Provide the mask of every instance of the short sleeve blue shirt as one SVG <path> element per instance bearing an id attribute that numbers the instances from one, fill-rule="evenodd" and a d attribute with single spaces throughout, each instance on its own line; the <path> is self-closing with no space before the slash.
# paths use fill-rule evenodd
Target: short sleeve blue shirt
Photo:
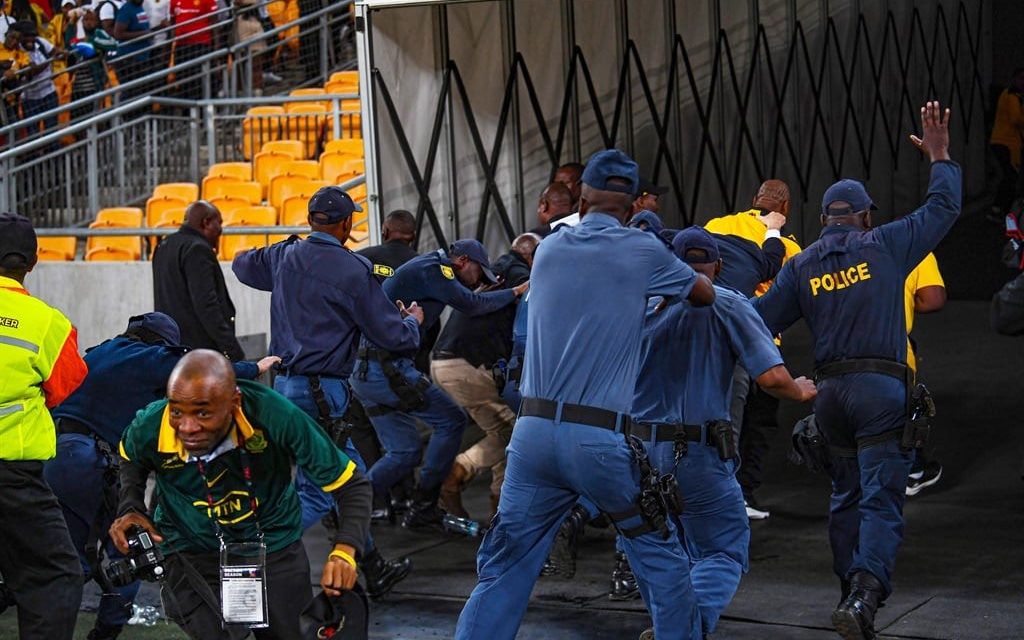
<path id="1" fill-rule="evenodd" d="M 657 299 L 649 302 L 643 341 L 641 369 L 634 398 L 633 417 L 638 422 L 700 425 L 710 421 L 729 419 L 733 372 L 737 361 L 754 378 L 784 362 L 766 326 L 746 298 L 727 288 L 716 286 L 716 298 L 713 306 L 696 308 L 687 303 L 672 306 L 657 314 L 653 312 Z"/>
<path id="2" fill-rule="evenodd" d="M 525 363 L 522 385 L 522 395 L 597 407 L 629 414 L 640 361 L 640 345 L 647 299 L 653 296 L 688 297 L 698 275 L 650 233 L 622 226 L 613 216 L 589 211 L 577 226 L 563 229 L 546 238 L 537 248 L 531 278 Z"/>

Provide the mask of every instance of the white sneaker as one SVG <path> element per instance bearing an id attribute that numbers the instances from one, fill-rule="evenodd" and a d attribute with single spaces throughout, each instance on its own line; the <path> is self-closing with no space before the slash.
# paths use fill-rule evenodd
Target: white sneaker
<path id="1" fill-rule="evenodd" d="M 269 71 L 265 71 L 263 75 L 265 80 L 266 81 L 274 83 L 280 83 L 284 81 L 282 77 L 274 73 Z"/>
<path id="2" fill-rule="evenodd" d="M 747 501 L 744 501 L 747 517 L 751 520 L 763 520 L 770 517 L 770 512 L 767 510 L 763 510 L 756 507 L 752 507 Z"/>

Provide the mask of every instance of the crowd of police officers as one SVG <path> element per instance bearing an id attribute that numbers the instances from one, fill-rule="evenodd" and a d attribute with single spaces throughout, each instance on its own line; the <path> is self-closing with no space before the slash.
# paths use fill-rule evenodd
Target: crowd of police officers
<path id="1" fill-rule="evenodd" d="M 831 620 L 843 639 L 874 638 L 874 614 L 891 592 L 893 564 L 903 535 L 902 509 L 909 472 L 925 430 L 913 417 L 914 376 L 908 365 L 904 280 L 951 228 L 960 210 L 961 169 L 948 156 L 948 113 L 931 101 L 921 109 L 922 136 L 910 139 L 931 161 L 931 179 L 923 206 L 891 223 L 872 225 L 874 204 L 861 183 L 842 179 L 822 197 L 820 237 L 804 250 L 782 234 L 789 193 L 778 180 L 765 182 L 751 209 L 700 228 L 665 229 L 656 212 L 660 188 L 640 179 L 636 162 L 617 149 L 598 152 L 584 165 L 562 166 L 540 200 L 540 225 L 493 263 L 479 241 L 468 239 L 416 256 L 414 217 L 405 211 L 386 218 L 383 244 L 364 257 L 345 248 L 358 206 L 340 187 L 323 187 L 309 202 L 310 235 L 237 255 L 231 267 L 241 283 L 271 293 L 271 355 L 257 363 L 236 362 L 182 345 L 175 319 L 159 312 L 133 317 L 124 333 L 78 357 L 73 330 L 60 314 L 28 295 L 21 284 L 35 262 L 34 236 L 23 217 L 0 219 L 0 346 L 24 398 L 0 397 L 0 568 L 18 609 L 22 638 L 70 638 L 82 589 L 44 607 L 43 587 L 97 579 L 105 593 L 90 639 L 117 638 L 130 613 L 137 579 L 113 585 L 101 563 L 128 555 L 138 576 L 162 579 L 165 610 L 192 638 L 294 638 L 323 632 L 331 605 L 309 606 L 309 562 L 300 537 L 321 520 L 335 534 L 320 584 L 331 597 L 358 591 L 381 597 L 413 569 L 408 558 L 386 560 L 370 535 L 370 517 L 400 521 L 407 531 L 431 534 L 465 516 L 459 493 L 473 476 L 490 469 L 493 513 L 478 553 L 478 581 L 457 622 L 455 638 L 515 638 L 537 576 L 574 573 L 576 539 L 587 521 L 609 521 L 617 533 L 613 595 L 642 597 L 654 623 L 641 637 L 699 639 L 711 634 L 748 568 L 750 495 L 736 480 L 752 394 L 814 403 L 814 415 L 793 438 L 802 457 L 828 471 L 833 483 L 828 532 L 842 593 Z M 266 568 L 262 620 L 238 618 L 224 557 L 255 543 Z M 815 380 L 790 375 L 776 346 L 779 334 L 803 317 L 814 336 Z M 41 513 L 35 531 L 11 534 L 15 486 L 30 486 Z M 156 570 L 137 557 L 140 531 L 160 544 L 167 563 Z M 45 525 L 51 544 L 47 554 L 10 552 Z M 482 443 L 459 456 L 468 413 L 487 433 Z M 429 377 L 423 357 L 448 306 L 453 316 L 433 348 Z M 31 425 L 38 443 L 15 452 L 9 443 Z M 247 380 L 275 367 L 274 392 Z M 52 315 L 53 337 L 23 331 Z M 153 476 L 157 491 L 147 499 L 146 480 Z"/>

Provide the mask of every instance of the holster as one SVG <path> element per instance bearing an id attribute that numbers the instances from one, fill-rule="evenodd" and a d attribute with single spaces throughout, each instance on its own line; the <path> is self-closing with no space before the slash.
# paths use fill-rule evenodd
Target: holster
<path id="1" fill-rule="evenodd" d="M 907 450 L 924 448 L 929 440 L 931 428 L 930 420 L 936 413 L 934 401 L 926 386 L 922 384 L 917 384 L 910 398 L 910 405 L 909 414 L 901 436 L 901 448 Z"/>
<path id="2" fill-rule="evenodd" d="M 829 445 L 817 425 L 815 415 L 811 414 L 797 422 L 792 433 L 792 448 L 788 455 L 790 461 L 799 465 L 805 465 L 813 472 L 827 471 L 832 465 L 832 452 Z M 856 449 L 852 453 L 856 457 Z"/>
<path id="3" fill-rule="evenodd" d="M 727 421 L 714 421 L 708 423 L 706 426 L 709 441 L 715 444 L 720 460 L 725 461 L 738 457 L 738 449 L 733 428 L 731 422 Z"/>
<path id="4" fill-rule="evenodd" d="M 395 408 L 380 406 L 373 409 L 368 409 L 368 414 L 377 415 L 395 410 L 406 413 L 419 410 L 425 407 L 427 402 L 425 392 L 430 386 L 429 380 L 421 375 L 415 383 L 410 382 L 394 364 L 395 356 L 391 353 L 374 349 L 360 349 L 357 356 L 364 361 L 360 371 L 365 379 L 366 360 L 375 359 L 380 363 L 383 373 L 388 382 L 389 387 L 398 399 Z"/>
<path id="5" fill-rule="evenodd" d="M 640 439 L 633 436 L 626 436 L 626 441 L 639 468 L 640 474 L 640 492 L 636 500 L 636 508 L 622 513 L 608 514 L 613 521 L 617 523 L 637 515 L 643 520 L 643 524 L 629 529 L 620 529 L 620 533 L 629 538 L 634 538 L 647 533 L 656 531 L 666 540 L 669 536 L 667 517 L 670 511 L 663 492 L 657 471 L 652 466 Z"/>
<path id="6" fill-rule="evenodd" d="M 318 416 L 316 420 L 329 436 L 334 443 L 340 448 L 345 448 L 353 427 L 342 417 L 332 417 L 322 386 L 320 376 L 310 375 L 308 377 L 312 399 L 317 408 Z"/>

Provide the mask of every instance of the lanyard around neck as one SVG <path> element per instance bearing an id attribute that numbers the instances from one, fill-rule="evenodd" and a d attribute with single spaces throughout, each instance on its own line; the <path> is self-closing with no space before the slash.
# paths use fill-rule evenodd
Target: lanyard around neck
<path id="1" fill-rule="evenodd" d="M 249 455 L 244 447 L 237 447 L 242 465 L 242 474 L 251 511 L 258 538 L 262 540 L 264 535 L 260 526 L 257 515 L 257 502 L 252 477 L 253 477 Z M 197 459 L 197 468 L 204 482 L 206 489 L 206 499 L 208 507 L 208 516 L 212 523 L 215 534 L 223 545 L 224 539 L 224 532 L 216 516 L 215 504 L 211 489 L 211 485 L 208 479 L 206 463 L 201 459 Z"/>

